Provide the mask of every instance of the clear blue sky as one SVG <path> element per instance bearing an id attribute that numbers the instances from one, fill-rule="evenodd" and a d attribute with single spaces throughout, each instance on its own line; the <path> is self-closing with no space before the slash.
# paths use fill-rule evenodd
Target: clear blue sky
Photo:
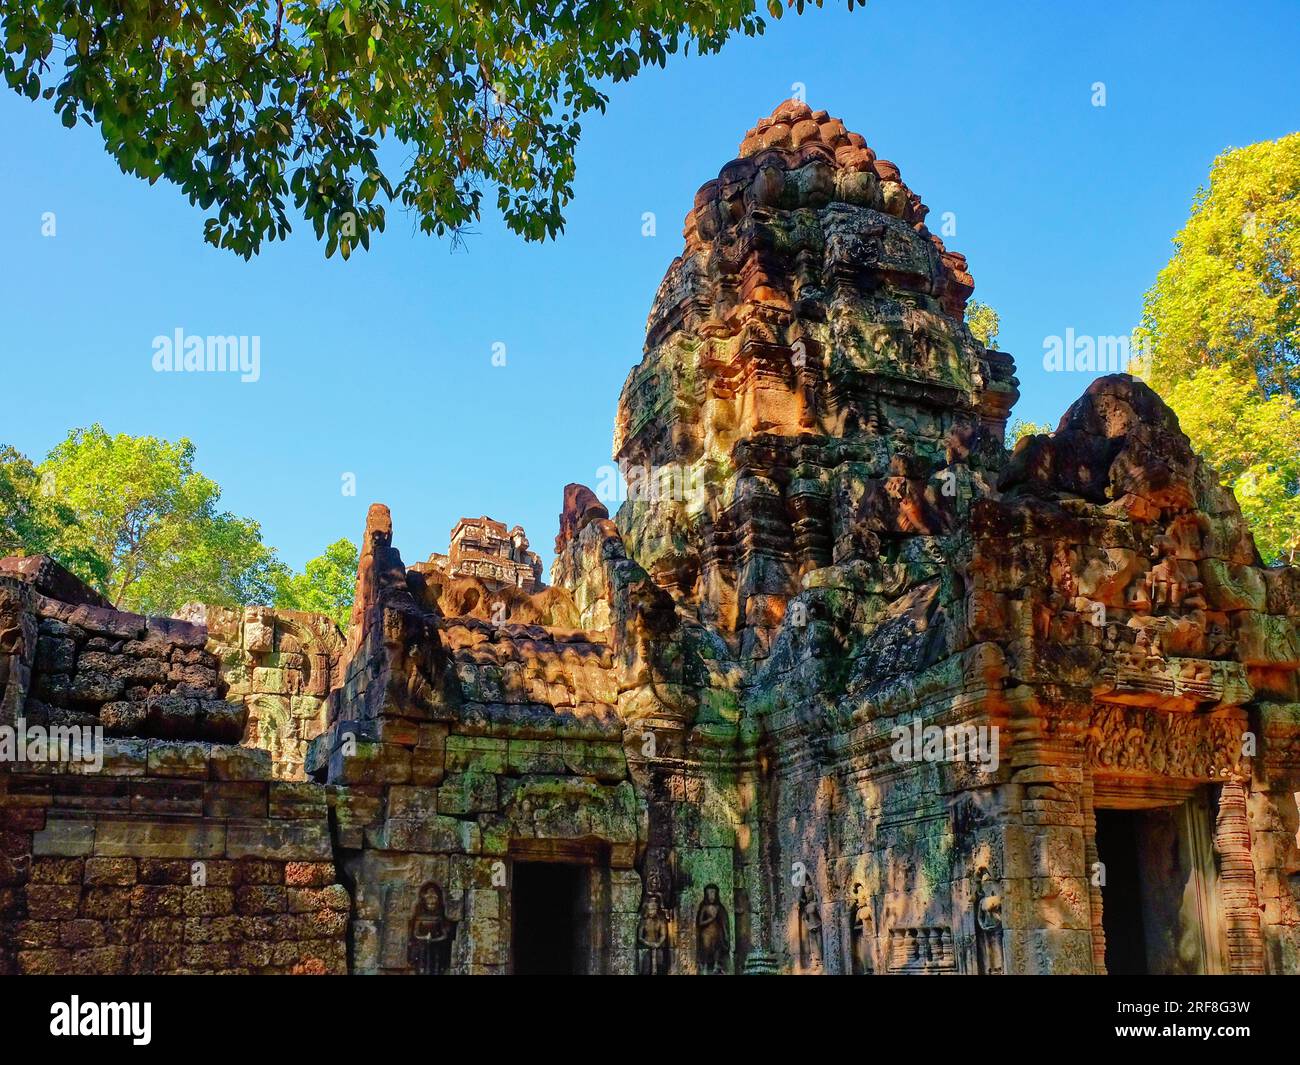
<path id="1" fill-rule="evenodd" d="M 170 188 L 121 175 L 91 128 L 64 129 L 47 105 L 0 93 L 1 308 L 4 326 L 0 438 L 38 459 L 72 427 L 100 421 L 111 431 L 193 439 L 200 469 L 221 484 L 228 509 L 261 521 L 266 540 L 296 567 L 339 536 L 359 537 L 369 501 L 392 506 L 396 543 L 409 563 L 445 548 L 449 529 L 462 514 L 523 524 L 548 564 L 565 482 L 593 483 L 609 456 L 617 392 L 641 352 L 646 314 L 662 271 L 681 248 L 681 222 L 697 188 L 733 156 L 743 133 L 802 81 L 811 107 L 828 109 L 899 167 L 938 218 L 955 211 L 958 229 L 947 245 L 968 255 L 979 297 L 1001 312 L 1001 346 L 1017 357 L 1023 394 L 1017 416 L 1054 423 L 1089 378 L 1041 371 L 1043 337 L 1054 334 L 1126 334 L 1216 153 L 1300 129 L 1300 3 L 978 3 L 876 0 L 849 14 L 840 3 L 779 22 L 760 40 L 737 39 L 718 56 L 679 58 L 612 90 L 608 114 L 587 119 L 567 231 L 557 242 L 526 246 L 489 215 L 461 251 L 417 233 L 398 208 L 368 254 L 327 262 L 307 226 L 249 263 L 201 243 L 203 213 Z M 259 383 L 152 372 L 152 339 L 180 327 L 188 333 L 260 335 L 263 374 Z M 44 211 L 57 212 L 57 237 L 40 236 Z M 644 211 L 658 215 L 657 237 L 640 235 Z M 1092 83 L 1106 83 L 1107 107 L 1091 106 Z M 342 473 L 356 473 L 357 497 L 340 494 Z M 490 365 L 495 342 L 506 344 L 507 366 Z"/>

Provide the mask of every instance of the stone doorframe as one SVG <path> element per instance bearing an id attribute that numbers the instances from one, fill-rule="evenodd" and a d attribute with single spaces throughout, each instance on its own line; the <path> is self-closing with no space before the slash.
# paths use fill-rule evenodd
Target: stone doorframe
<path id="1" fill-rule="evenodd" d="M 1200 949 L 1204 971 L 1208 974 L 1262 972 L 1262 936 L 1259 925 L 1245 811 L 1244 790 L 1240 780 L 1226 780 L 1222 786 L 1192 781 L 1095 777 L 1091 782 L 1092 810 L 1135 811 L 1173 809 L 1181 842 L 1189 849 L 1192 876 L 1190 902 L 1198 916 L 1201 930 Z M 1098 973 L 1105 973 L 1101 890 L 1094 885 L 1091 892 L 1094 957 Z M 1090 875 L 1098 861 L 1095 815 L 1085 818 L 1085 850 Z M 1258 971 L 1251 963 L 1256 950 L 1261 961 Z"/>
<path id="2" fill-rule="evenodd" d="M 578 839 L 561 839 L 511 838 L 507 852 L 510 881 L 503 911 L 504 930 L 503 941 L 510 956 L 510 970 L 513 971 L 514 915 L 513 876 L 516 863 L 554 863 L 584 868 L 585 902 L 589 920 L 586 941 L 586 975 L 604 975 L 611 972 L 612 901 L 611 882 L 612 858 L 619 849 L 597 836 Z"/>

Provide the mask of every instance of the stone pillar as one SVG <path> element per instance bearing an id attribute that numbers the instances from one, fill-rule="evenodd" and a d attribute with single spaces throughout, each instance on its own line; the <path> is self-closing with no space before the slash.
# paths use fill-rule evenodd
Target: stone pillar
<path id="1" fill-rule="evenodd" d="M 1215 845 L 1220 857 L 1220 891 L 1227 934 L 1229 971 L 1233 974 L 1264 974 L 1264 953 L 1254 866 L 1251 855 L 1251 842 L 1244 783 L 1235 775 L 1221 787 L 1215 833 Z"/>
<path id="2" fill-rule="evenodd" d="M 1096 874 L 1100 862 L 1096 842 L 1096 818 L 1093 781 L 1090 775 L 1085 772 L 1081 792 L 1081 804 L 1085 850 L 1085 873 L 1088 885 L 1088 895 L 1091 918 L 1093 969 L 1095 975 L 1106 975 L 1105 955 L 1106 943 L 1102 917 L 1102 893 Z"/>
<path id="3" fill-rule="evenodd" d="M 772 895 L 773 871 L 770 866 L 768 847 L 768 834 L 773 828 L 767 817 L 766 785 L 757 763 L 757 756 L 752 751 L 742 762 L 743 767 L 738 774 L 738 782 L 742 795 L 749 799 L 742 828 L 747 831 L 747 847 L 737 848 L 742 864 L 737 870 L 737 876 L 743 884 L 750 903 L 750 942 L 743 969 L 743 975 L 770 975 L 779 972 L 778 962 L 771 945 L 773 922 Z"/>

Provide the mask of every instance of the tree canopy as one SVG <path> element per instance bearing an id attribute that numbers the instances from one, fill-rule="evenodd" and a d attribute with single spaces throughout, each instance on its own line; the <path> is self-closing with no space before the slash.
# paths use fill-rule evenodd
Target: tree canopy
<path id="1" fill-rule="evenodd" d="M 108 566 L 100 556 L 87 548 L 78 528 L 77 516 L 71 507 L 56 498 L 51 479 L 42 477 L 29 459 L 11 446 L 0 446 L 0 556 L 15 554 L 48 554 L 58 556 L 64 565 L 88 583 L 102 587 L 108 577 Z"/>
<path id="2" fill-rule="evenodd" d="M 76 522 L 60 536 L 58 547 L 97 554 L 108 570 L 101 589 L 117 606 L 145 613 L 170 613 L 188 599 L 220 605 L 269 601 L 277 571 L 273 552 L 262 544 L 259 524 L 219 509 L 220 487 L 193 468 L 194 446 L 187 438 L 174 443 L 149 436 L 110 435 L 98 424 L 71 432 L 37 468 L 57 498 L 76 515 Z"/>
<path id="3" fill-rule="evenodd" d="M 965 312 L 965 321 L 972 334 L 987 348 L 997 348 L 996 342 L 1000 329 L 1000 317 L 993 307 L 971 299 L 967 305 Z"/>
<path id="4" fill-rule="evenodd" d="M 326 0 L 194 0 L 182 5 L 157 5 L 138 0 L 13 0 L 3 6 L 3 72 L 10 87 L 34 100 L 48 99 L 69 128 L 80 120 L 99 127 L 108 151 L 126 173 L 173 182 L 206 210 L 205 239 L 247 258 L 290 232 L 290 204 L 301 212 L 327 248 L 347 256 L 386 226 L 385 199 L 407 208 L 425 233 L 458 232 L 479 217 L 485 188 L 494 188 L 496 205 L 510 229 L 530 240 L 552 237 L 564 227 L 563 208 L 571 200 L 581 116 L 606 105 L 602 84 L 630 79 L 646 65 L 663 66 L 671 53 L 715 53 L 733 34 L 760 35 L 766 26 L 754 0 Z M 769 15 L 781 18 L 782 0 L 763 0 Z M 786 0 L 797 11 L 822 0 Z M 401 147 L 381 152 L 385 140 Z"/>
<path id="5" fill-rule="evenodd" d="M 0 447 L 0 554 L 49 554 L 121 608 L 148 614 L 171 614 L 188 602 L 227 605 L 267 604 L 324 613 L 345 622 L 355 583 L 357 548 L 347 540 L 339 540 L 295 575 L 263 541 L 259 523 L 220 509 L 221 488 L 194 468 L 195 447 L 187 438 L 172 442 L 149 436 L 111 435 L 99 424 L 71 431 L 38 466 L 12 447 Z"/>
<path id="6" fill-rule="evenodd" d="M 1204 367 L 1228 366 L 1238 373 L 1252 375 L 1264 396 L 1287 395 L 1300 402 L 1300 132 L 1221 153 L 1212 164 L 1208 184 L 1197 191 L 1190 217 L 1174 239 L 1174 255 L 1145 297 L 1143 325 L 1152 351 L 1151 382 L 1161 392 Z"/>
<path id="7" fill-rule="evenodd" d="M 1173 407 L 1194 446 L 1233 488 L 1252 527 L 1262 556 L 1268 561 L 1295 560 L 1300 552 L 1300 133 L 1222 153 L 1212 164 L 1208 184 L 1197 192 L 1188 222 L 1174 239 L 1175 253 L 1146 296 L 1142 328 L 1149 352 L 1143 372 Z"/>
<path id="8" fill-rule="evenodd" d="M 1020 440 L 1026 437 L 1034 435 L 1046 435 L 1053 432 L 1053 427 L 1046 423 L 1038 423 L 1016 418 L 1008 423 L 1005 432 L 1004 445 L 1009 449 L 1014 449 Z"/>
<path id="9" fill-rule="evenodd" d="M 309 561 L 302 574 L 287 574 L 276 583 L 275 606 L 329 615 L 342 629 L 348 626 L 355 590 L 359 551 L 356 544 L 344 537 L 329 545 L 323 554 Z"/>
<path id="10" fill-rule="evenodd" d="M 1250 524 L 1261 556 L 1267 560 L 1294 561 L 1300 548 L 1300 413 L 1288 395 L 1263 396 L 1254 381 L 1226 366 L 1205 367 L 1169 388 L 1165 398 L 1179 415 L 1181 426 L 1198 450 L 1211 462 L 1223 482 L 1233 489 L 1243 513 Z"/>

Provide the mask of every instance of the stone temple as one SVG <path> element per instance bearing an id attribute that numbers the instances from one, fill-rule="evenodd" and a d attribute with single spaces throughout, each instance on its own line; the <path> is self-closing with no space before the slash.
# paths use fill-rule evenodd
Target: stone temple
<path id="1" fill-rule="evenodd" d="M 521 530 L 484 518 L 459 523 L 448 555 L 406 566 L 386 507 L 370 508 L 351 624 L 263 608 L 198 610 L 181 620 L 119 613 L 45 558 L 0 563 L 0 716 L 29 730 L 103 726 L 103 765 L 9 758 L 0 777 L 0 970 L 23 972 L 885 974 L 1300 973 L 1300 569 L 1264 567 L 1233 497 L 1194 455 L 1173 414 L 1145 384 L 1124 375 L 1095 379 L 1051 434 L 1002 445 L 1017 387 L 1011 356 L 980 344 L 962 322 L 973 282 L 965 261 L 925 228 L 926 208 L 895 167 L 826 113 L 787 101 L 745 136 L 738 156 L 700 190 L 649 316 L 645 350 L 618 400 L 613 454 L 638 488 L 613 518 L 587 487 L 565 487 L 549 586 Z"/>

